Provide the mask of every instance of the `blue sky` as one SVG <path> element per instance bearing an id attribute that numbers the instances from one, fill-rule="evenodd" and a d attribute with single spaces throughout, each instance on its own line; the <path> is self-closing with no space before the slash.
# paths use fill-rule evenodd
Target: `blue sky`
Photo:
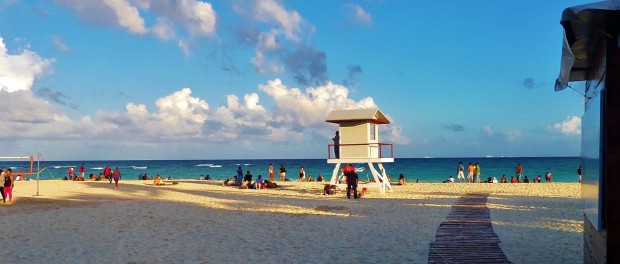
<path id="1" fill-rule="evenodd" d="M 395 157 L 547 156 L 579 156 L 583 97 L 572 90 L 554 92 L 553 83 L 559 72 L 562 32 L 559 20 L 564 8 L 589 2 L 582 1 L 276 1 L 119 0 L 115 1 L 82 0 L 31 1 L 0 0 L 0 109 L 2 156 L 41 154 L 48 160 L 150 159 L 325 158 L 328 144 L 337 126 L 323 122 L 330 110 L 378 107 L 391 118 L 392 124 L 381 127 L 380 142 L 394 143 Z"/>

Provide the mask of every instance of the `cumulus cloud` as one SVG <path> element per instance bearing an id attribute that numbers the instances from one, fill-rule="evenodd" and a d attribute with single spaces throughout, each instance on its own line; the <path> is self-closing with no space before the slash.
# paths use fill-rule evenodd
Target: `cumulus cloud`
<path id="1" fill-rule="evenodd" d="M 577 116 L 569 116 L 564 120 L 559 122 L 552 125 L 553 129 L 558 130 L 563 133 L 567 135 L 581 135 L 581 118 Z"/>
<path id="2" fill-rule="evenodd" d="M 0 89 L 6 91 L 11 92 L 23 90 L 30 90 L 33 83 L 36 78 L 44 74 L 50 70 L 50 66 L 54 63 L 54 59 L 48 59 L 40 57 L 39 55 L 26 49 L 20 50 L 19 54 L 9 54 L 2 37 L 0 37 Z"/>
<path id="3" fill-rule="evenodd" d="M 207 102 L 199 98 L 191 96 L 192 91 L 188 87 L 158 99 L 155 103 L 157 111 L 151 114 L 144 104 L 127 103 L 124 113 L 99 111 L 97 114 L 97 120 L 101 123 L 97 132 L 99 136 L 107 138 L 112 138 L 116 137 L 147 141 L 156 141 L 160 139 L 189 140 L 188 139 L 200 138 L 203 123 L 207 120 L 209 107 Z"/>
<path id="4" fill-rule="evenodd" d="M 178 38 L 184 31 L 191 36 L 206 37 L 215 34 L 217 21 L 217 14 L 210 3 L 194 0 L 142 0 L 138 1 L 124 0 L 56 0 L 61 4 L 67 6 L 83 20 L 99 25 L 123 28 L 132 34 L 143 35 L 150 35 L 165 40 L 172 40 Z M 148 25 L 143 18 L 147 16 L 153 17 L 154 25 Z M 178 45 L 185 52 L 184 46 Z"/>
<path id="5" fill-rule="evenodd" d="M 83 120 L 73 121 L 55 107 L 39 98 L 35 97 L 30 90 L 21 90 L 10 92 L 3 90 L 0 93 L 0 97 L 3 98 L 3 102 L 0 106 L 0 121 L 3 125 L 0 128 L 0 139 L 44 139 L 48 140 L 61 139 L 70 139 L 81 138 L 85 132 L 82 128 L 91 126 L 87 120 Z"/>
<path id="6" fill-rule="evenodd" d="M 301 15 L 296 11 L 290 11 L 285 9 L 281 4 L 274 0 L 259 0 L 256 1 L 252 11 L 255 19 L 258 21 L 274 24 L 280 28 L 287 39 L 295 41 L 299 39 L 297 35 L 300 30 L 301 24 L 303 21 Z"/>
<path id="7" fill-rule="evenodd" d="M 349 4 L 348 6 L 353 12 L 353 17 L 355 22 L 359 24 L 368 25 L 372 24 L 372 15 L 370 14 L 366 11 L 360 6 L 355 4 Z"/>
<path id="8" fill-rule="evenodd" d="M 219 107 L 216 112 L 211 115 L 204 125 L 203 132 L 208 139 L 214 141 L 223 141 L 231 139 L 256 139 L 280 142 L 287 142 L 300 140 L 306 131 L 317 131 L 327 139 L 331 135 L 333 127 L 331 127 L 324 121 L 329 112 L 336 109 L 355 109 L 376 107 L 373 99 L 369 97 L 356 101 L 348 97 L 350 91 L 345 87 L 329 82 L 321 86 L 307 88 L 303 91 L 298 88 L 289 88 L 278 79 L 275 79 L 259 86 L 258 89 L 266 94 L 274 103 L 273 109 L 267 109 L 260 104 L 260 96 L 255 93 L 246 94 L 241 101 L 236 95 L 229 95 L 226 104 Z M 385 132 L 385 136 L 391 143 L 406 144 L 410 141 L 403 136 L 401 128 L 397 126 L 392 125 L 381 129 Z"/>

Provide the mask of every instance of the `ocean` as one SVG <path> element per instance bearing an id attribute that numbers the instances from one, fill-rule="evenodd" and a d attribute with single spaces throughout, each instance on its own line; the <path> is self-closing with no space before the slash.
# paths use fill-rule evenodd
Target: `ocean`
<path id="1" fill-rule="evenodd" d="M 41 180 L 56 179 L 63 179 L 67 174 L 68 167 L 74 167 L 76 175 L 81 164 L 85 165 L 86 177 L 91 173 L 99 175 L 107 164 L 113 169 L 118 166 L 122 174 L 122 180 L 137 180 L 140 175 L 146 173 L 151 177 L 159 174 L 165 178 L 170 176 L 176 179 L 197 179 L 201 176 L 210 175 L 213 180 L 221 180 L 234 177 L 238 166 L 242 166 L 243 172 L 250 171 L 255 178 L 259 175 L 268 178 L 268 165 L 273 163 L 277 178 L 277 169 L 283 164 L 287 171 L 287 179 L 298 180 L 299 170 L 302 165 L 307 175 L 311 175 L 316 179 L 319 173 L 329 180 L 335 164 L 327 164 L 326 159 L 252 159 L 250 160 L 118 160 L 96 161 L 35 161 L 33 171 L 42 170 L 39 176 Z M 459 161 L 463 161 L 465 168 L 469 162 L 480 163 L 482 178 L 495 177 L 500 180 L 502 175 L 506 175 L 508 179 L 515 174 L 515 167 L 520 163 L 523 167 L 524 174 L 530 178 L 540 175 L 543 179 L 546 172 L 552 172 L 554 182 L 578 182 L 576 171 L 582 160 L 578 157 L 511 157 L 481 158 L 396 158 L 395 162 L 383 164 L 392 181 L 397 181 L 399 174 L 404 174 L 408 182 L 438 183 L 447 179 L 451 175 L 456 178 L 455 171 Z M 29 171 L 29 160 L 25 159 L 15 161 L 0 161 L 0 167 L 4 169 L 11 167 L 13 171 Z M 362 164 L 353 164 L 357 167 L 364 167 L 365 171 L 358 173 L 361 180 L 373 179 L 366 165 Z M 35 179 L 35 175 L 31 175 L 27 178 Z"/>

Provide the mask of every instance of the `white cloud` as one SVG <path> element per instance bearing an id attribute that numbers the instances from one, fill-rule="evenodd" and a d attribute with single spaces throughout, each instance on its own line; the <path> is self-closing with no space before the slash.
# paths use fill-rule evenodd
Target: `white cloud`
<path id="1" fill-rule="evenodd" d="M 361 7 L 360 6 L 355 4 L 352 4 L 348 6 L 350 6 L 354 13 L 354 18 L 356 23 L 367 25 L 372 24 L 372 15 L 367 12 Z"/>
<path id="2" fill-rule="evenodd" d="M 7 139 L 44 139 L 46 140 L 82 138 L 85 133 L 89 133 L 88 129 L 84 130 L 83 128 L 92 126 L 86 120 L 72 121 L 55 107 L 47 102 L 34 96 L 30 90 L 20 90 L 11 92 L 5 91 L 0 91 L 0 98 L 3 98 L 0 107 L 0 134 L 0 138 Z"/>
<path id="3" fill-rule="evenodd" d="M 274 23 L 282 28 L 283 31 L 286 38 L 290 40 L 298 40 L 297 34 L 300 30 L 300 25 L 303 20 L 297 11 L 289 11 L 287 10 L 275 0 L 258 0 L 254 8 L 254 16 L 256 20 L 269 23 Z"/>
<path id="4" fill-rule="evenodd" d="M 275 106 L 273 115 L 276 122 L 292 124 L 304 127 L 312 127 L 323 126 L 325 122 L 324 119 L 331 110 L 338 109 L 345 109 L 368 108 L 376 106 L 372 98 L 368 97 L 356 102 L 348 97 L 349 90 L 346 87 L 328 82 L 325 85 L 316 87 L 310 87 L 304 92 L 297 88 L 287 88 L 278 78 L 263 85 L 259 85 L 259 89 L 272 97 L 275 102 Z"/>
<path id="5" fill-rule="evenodd" d="M 18 54 L 10 55 L 7 49 L 1 36 L 0 39 L 0 90 L 11 92 L 23 90 L 30 91 L 35 79 L 49 71 L 50 67 L 54 60 L 40 57 L 39 55 L 26 49 L 22 50 Z"/>
<path id="6" fill-rule="evenodd" d="M 59 36 L 53 36 L 53 38 L 52 39 L 55 46 L 59 51 L 66 52 L 70 52 L 70 50 L 68 46 L 64 43 L 63 39 Z"/>
<path id="7" fill-rule="evenodd" d="M 132 34 L 145 35 L 151 35 L 164 40 L 173 40 L 184 34 L 176 29 L 182 29 L 192 36 L 206 37 L 215 34 L 217 19 L 217 15 L 211 4 L 206 2 L 195 0 L 105 0 L 57 0 L 58 2 L 67 6 L 75 12 L 78 16 L 87 21 L 100 25 L 110 25 L 123 28 Z M 154 19 L 155 25 L 147 25 L 143 16 L 151 15 Z"/>
<path id="8" fill-rule="evenodd" d="M 558 130 L 567 135 L 581 135 L 581 118 L 577 116 L 568 116 L 566 119 L 560 122 L 554 124 L 553 127 L 554 129 Z"/>
<path id="9" fill-rule="evenodd" d="M 209 35 L 214 33 L 217 19 L 216 14 L 210 3 L 200 1 L 190 0 L 181 0 L 179 3 L 178 9 L 182 15 L 181 14 L 180 19 L 181 23 L 187 27 L 191 33 L 198 35 Z"/>
<path id="10" fill-rule="evenodd" d="M 200 138 L 203 124 L 208 116 L 209 107 L 207 102 L 199 98 L 191 96 L 192 91 L 188 87 L 158 99 L 155 103 L 158 112 L 153 113 L 149 113 L 145 104 L 128 103 L 125 108 L 125 113 L 99 111 L 97 115 L 98 126 L 97 135 L 104 138 L 120 138 L 148 142 L 162 139 L 183 141 L 184 140 Z"/>
<path id="11" fill-rule="evenodd" d="M 116 21 L 120 26 L 125 28 L 133 33 L 139 34 L 143 34 L 147 33 L 147 29 L 145 27 L 145 23 L 143 18 L 142 18 L 138 9 L 125 0 L 103 0 L 103 4 L 107 5 L 114 13 L 116 16 Z"/>

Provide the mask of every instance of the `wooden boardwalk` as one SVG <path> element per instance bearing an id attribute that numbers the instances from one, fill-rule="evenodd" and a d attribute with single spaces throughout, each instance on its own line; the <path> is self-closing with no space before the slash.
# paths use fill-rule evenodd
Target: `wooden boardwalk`
<path id="1" fill-rule="evenodd" d="M 493 230 L 488 207 L 486 206 L 488 194 L 466 194 L 456 201 L 452 210 L 446 218 L 440 225 L 436 233 L 435 242 L 430 243 L 428 263 L 511 263 L 506 257 L 498 244 L 501 242 Z"/>

